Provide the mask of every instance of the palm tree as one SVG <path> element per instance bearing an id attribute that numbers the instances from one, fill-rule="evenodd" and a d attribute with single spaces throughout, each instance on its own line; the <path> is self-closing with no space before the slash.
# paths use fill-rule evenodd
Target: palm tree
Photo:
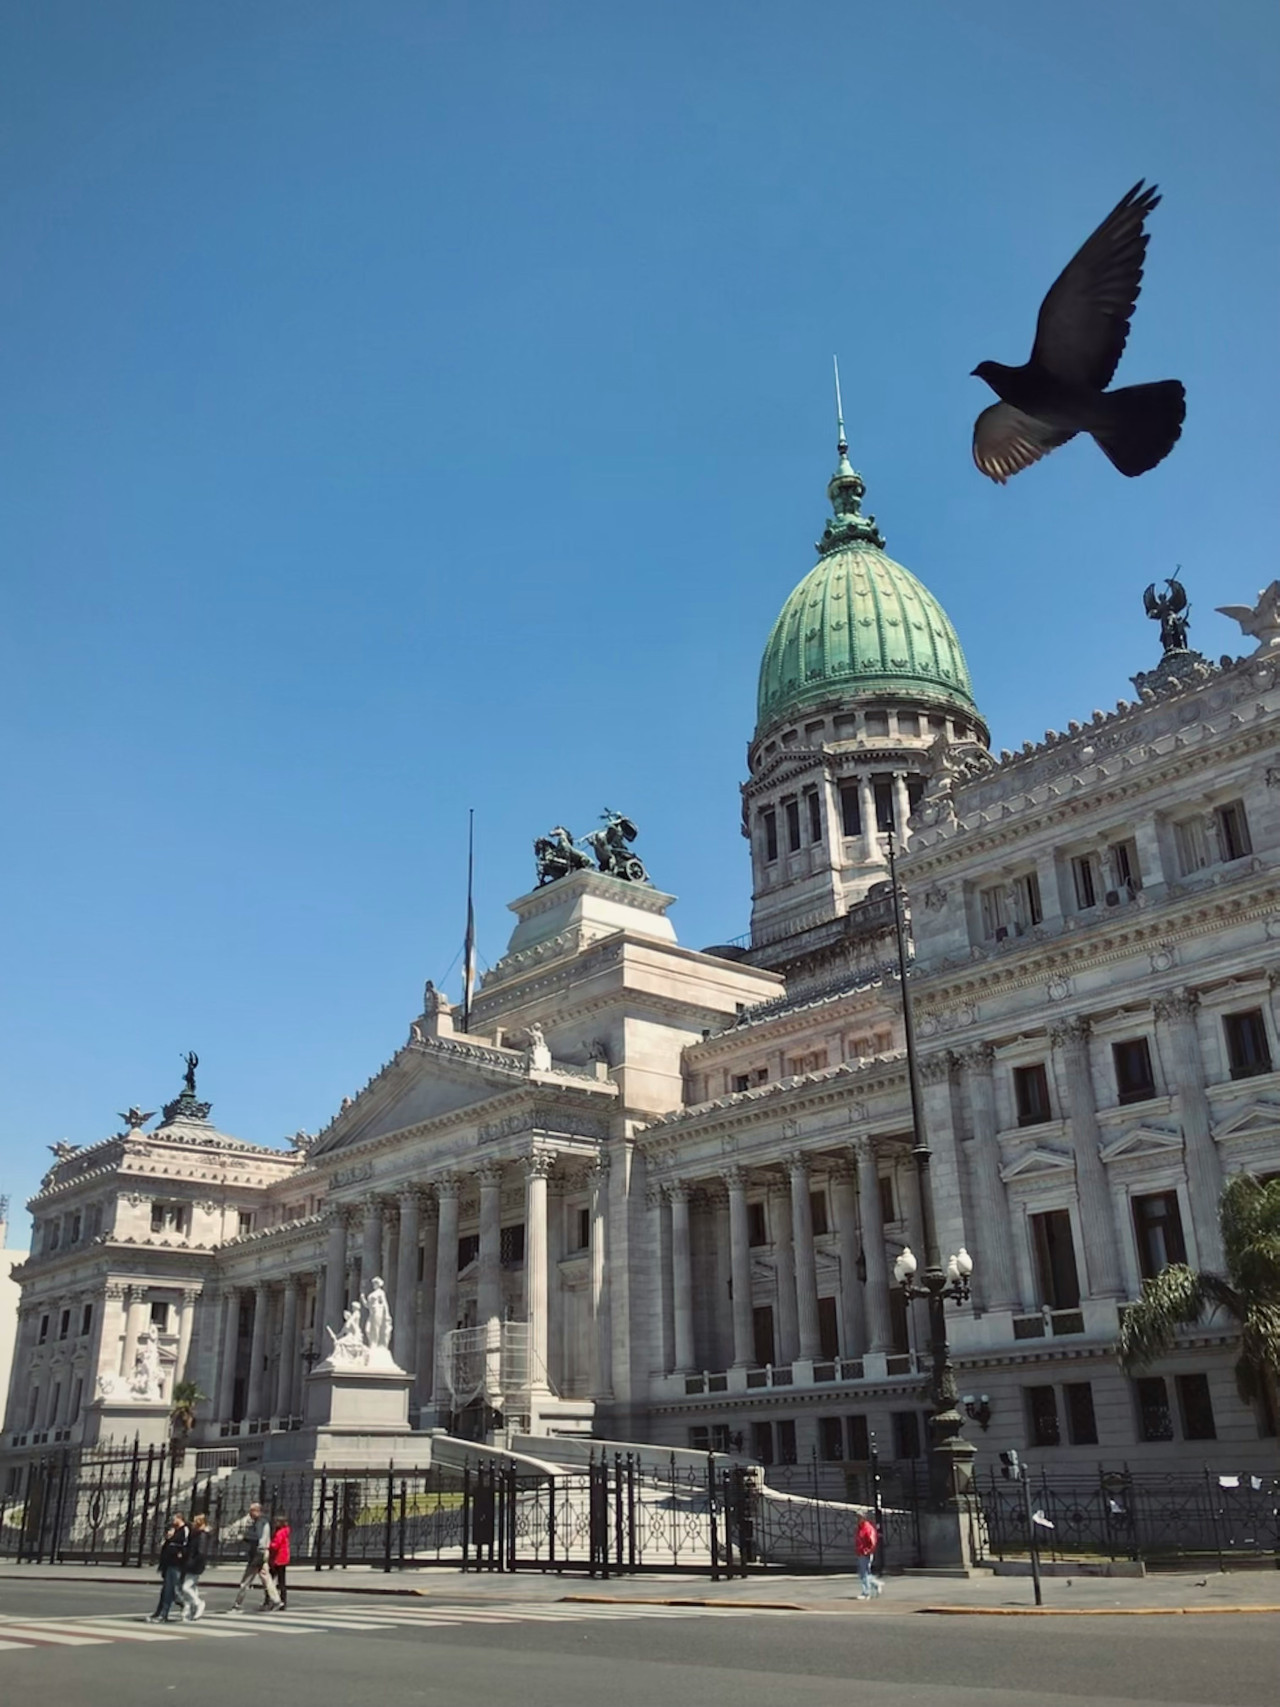
<path id="1" fill-rule="evenodd" d="M 1218 1204 L 1227 1276 L 1195 1271 L 1184 1264 L 1171 1265 L 1143 1283 L 1140 1299 L 1124 1312 L 1118 1349 L 1120 1364 L 1127 1372 L 1142 1368 L 1168 1352 L 1173 1347 L 1178 1331 L 1220 1311 L 1236 1323 L 1241 1347 L 1235 1368 L 1237 1390 L 1245 1405 L 1263 1404 L 1275 1423 L 1280 1419 L 1280 1176 L 1263 1183 L 1245 1172 L 1228 1179 Z"/>
<path id="2" fill-rule="evenodd" d="M 175 1460 L 180 1462 L 185 1453 L 186 1441 L 196 1422 L 196 1406 L 206 1398 L 194 1381 L 184 1380 L 175 1384 L 172 1390 L 169 1417 L 172 1449 Z"/>

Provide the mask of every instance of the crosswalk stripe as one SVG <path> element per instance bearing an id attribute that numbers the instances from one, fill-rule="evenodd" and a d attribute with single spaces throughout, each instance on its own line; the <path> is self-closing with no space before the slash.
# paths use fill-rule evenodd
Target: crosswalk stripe
<path id="1" fill-rule="evenodd" d="M 104 1645 L 110 1638 L 103 1636 L 90 1636 L 26 1627 L 18 1625 L 8 1625 L 4 1627 L 8 1634 L 35 1645 L 45 1644 L 74 1646 L 87 1645 Z"/>
<path id="2" fill-rule="evenodd" d="M 9 1650 L 30 1649 L 31 1644 L 3 1639 L 0 1639 L 0 1650 Z"/>

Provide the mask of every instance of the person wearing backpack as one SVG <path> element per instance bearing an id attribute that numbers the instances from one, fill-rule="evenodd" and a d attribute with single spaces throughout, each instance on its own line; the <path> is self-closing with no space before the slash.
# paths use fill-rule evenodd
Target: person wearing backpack
<path id="1" fill-rule="evenodd" d="M 859 1598 L 869 1599 L 880 1594 L 883 1587 L 882 1582 L 872 1574 L 875 1556 L 880 1544 L 880 1539 L 877 1527 L 865 1513 L 859 1522 L 855 1538 L 855 1558 L 861 1585 Z"/>
<path id="2" fill-rule="evenodd" d="M 287 1568 L 290 1562 L 290 1529 L 286 1514 L 277 1513 L 272 1516 L 272 1533 L 268 1551 L 269 1566 L 279 1597 L 277 1606 L 267 1609 L 285 1610 L 287 1606 Z"/>

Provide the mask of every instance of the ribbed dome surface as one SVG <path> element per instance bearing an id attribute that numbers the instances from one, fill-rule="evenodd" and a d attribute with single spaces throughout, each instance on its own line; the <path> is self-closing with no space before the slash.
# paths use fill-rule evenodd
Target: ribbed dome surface
<path id="1" fill-rule="evenodd" d="M 939 603 L 914 575 L 872 543 L 858 541 L 829 552 L 789 596 L 771 632 L 762 661 L 759 680 L 757 732 L 804 708 L 838 697 L 910 696 L 976 713 L 968 670 L 956 632 Z"/>

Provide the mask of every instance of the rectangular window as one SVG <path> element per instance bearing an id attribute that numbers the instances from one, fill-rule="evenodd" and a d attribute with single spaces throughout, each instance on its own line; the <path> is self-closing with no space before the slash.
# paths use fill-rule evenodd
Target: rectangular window
<path id="1" fill-rule="evenodd" d="M 897 716 L 898 732 L 903 735 L 916 737 L 920 735 L 920 723 L 919 714 L 912 712 L 899 712 Z"/>
<path id="2" fill-rule="evenodd" d="M 819 1419 L 819 1450 L 821 1458 L 825 1461 L 842 1461 L 844 1454 L 844 1434 L 843 1417 L 824 1417 Z"/>
<path id="3" fill-rule="evenodd" d="M 1081 910 L 1090 909 L 1097 905 L 1099 897 L 1099 884 L 1097 863 L 1094 855 L 1083 855 L 1072 858 L 1070 862 L 1077 908 Z"/>
<path id="4" fill-rule="evenodd" d="M 818 1188 L 810 1191 L 810 1206 L 813 1234 L 818 1235 L 827 1234 L 829 1230 L 827 1195 L 825 1189 Z"/>
<path id="5" fill-rule="evenodd" d="M 1038 876 L 1034 871 L 1018 877 L 1014 883 L 1015 903 L 1020 923 L 1027 929 L 1040 924 L 1043 918 L 1041 895 Z"/>
<path id="6" fill-rule="evenodd" d="M 1183 1437 L 1188 1440 L 1212 1440 L 1217 1438 L 1215 1422 L 1207 1375 L 1199 1372 L 1176 1377 L 1175 1383 L 1182 1426 Z"/>
<path id="7" fill-rule="evenodd" d="M 1013 1069 L 1013 1078 L 1018 1125 L 1024 1127 L 1045 1123 L 1052 1119 L 1046 1066 L 1043 1062 Z"/>
<path id="8" fill-rule="evenodd" d="M 150 1322 L 153 1329 L 162 1334 L 168 1332 L 170 1306 L 167 1302 L 155 1301 L 150 1304 Z"/>
<path id="9" fill-rule="evenodd" d="M 834 1361 L 839 1355 L 838 1314 L 835 1296 L 823 1296 L 818 1299 L 818 1317 L 820 1354 L 823 1359 Z"/>
<path id="10" fill-rule="evenodd" d="M 888 777 L 872 778 L 872 783 L 877 827 L 880 832 L 885 833 L 892 832 L 895 827 L 895 821 L 892 778 Z"/>
<path id="11" fill-rule="evenodd" d="M 808 809 L 810 839 L 812 843 L 820 843 L 822 839 L 822 821 L 821 800 L 819 794 L 815 791 L 811 791 L 806 794 Z"/>
<path id="12" fill-rule="evenodd" d="M 1057 1446 L 1060 1440 L 1055 1388 L 1051 1385 L 1037 1385 L 1024 1388 L 1027 1407 L 1030 1441 L 1033 1446 L 1040 1447 Z"/>
<path id="13" fill-rule="evenodd" d="M 1217 826 L 1220 853 L 1223 861 L 1232 861 L 1247 856 L 1252 850 L 1245 810 L 1242 801 L 1235 801 L 1219 807 L 1215 811 L 1214 816 Z"/>
<path id="14" fill-rule="evenodd" d="M 49 1331 L 50 1319 L 48 1314 L 42 1314 L 40 1321 L 38 1339 L 38 1344 L 44 1344 L 47 1340 Z"/>
<path id="15" fill-rule="evenodd" d="M 857 717 L 855 713 L 836 713 L 833 722 L 835 738 L 839 740 L 849 740 L 855 738 L 857 734 Z"/>
<path id="16" fill-rule="evenodd" d="M 74 1425 L 79 1419 L 83 1395 L 83 1377 L 77 1375 L 72 1390 L 72 1396 L 68 1419 L 69 1425 Z"/>
<path id="17" fill-rule="evenodd" d="M 585 1206 L 578 1208 L 575 1212 L 575 1250 L 584 1250 L 589 1247 L 590 1239 L 590 1208 Z"/>
<path id="18" fill-rule="evenodd" d="M 1175 1438 L 1165 1379 L 1161 1377 L 1144 1377 L 1136 1380 L 1134 1384 L 1138 1410 L 1139 1437 L 1142 1441 L 1151 1442 L 1170 1441 Z"/>
<path id="19" fill-rule="evenodd" d="M 1185 876 L 1207 867 L 1210 862 L 1207 836 L 1203 820 L 1198 817 L 1182 820 L 1173 825 L 1175 847 L 1181 874 Z"/>
<path id="20" fill-rule="evenodd" d="M 458 1241 L 458 1273 L 462 1272 L 479 1257 L 479 1234 L 468 1234 L 460 1237 Z"/>
<path id="21" fill-rule="evenodd" d="M 904 1355 L 910 1352 L 910 1328 L 906 1301 L 900 1289 L 895 1286 L 890 1289 L 889 1304 L 892 1351 L 897 1355 Z"/>
<path id="22" fill-rule="evenodd" d="M 79 1211 L 72 1216 L 71 1231 L 71 1243 L 76 1245 L 80 1241 L 82 1229 L 82 1215 Z"/>
<path id="23" fill-rule="evenodd" d="M 889 729 L 888 711 L 872 709 L 865 712 L 864 717 L 864 726 L 867 736 L 887 736 Z"/>
<path id="24" fill-rule="evenodd" d="M 775 862 L 778 857 L 778 837 L 777 816 L 775 810 L 766 810 L 760 813 L 764 831 L 765 851 L 765 858 L 767 862 Z"/>
<path id="25" fill-rule="evenodd" d="M 93 1318 L 93 1304 L 90 1302 L 83 1305 L 80 1328 L 80 1337 L 87 1336 L 91 1330 Z"/>
<path id="26" fill-rule="evenodd" d="M 70 1333 L 71 1313 L 70 1308 L 64 1308 L 60 1314 L 58 1336 L 59 1341 L 64 1341 L 68 1338 Z"/>
<path id="27" fill-rule="evenodd" d="M 909 808 L 911 813 L 915 813 L 924 795 L 926 783 L 924 778 L 912 775 L 906 778 L 906 788 Z"/>
<path id="28" fill-rule="evenodd" d="M 842 824 L 842 831 L 845 836 L 857 836 L 862 834 L 861 812 L 858 786 L 855 782 L 841 785 L 840 797 Z"/>
<path id="29" fill-rule="evenodd" d="M 160 1233 L 164 1227 L 164 1204 L 160 1202 L 153 1202 L 151 1206 L 150 1219 L 150 1229 L 152 1233 Z"/>
<path id="30" fill-rule="evenodd" d="M 1186 1251 L 1177 1192 L 1170 1191 L 1135 1197 L 1131 1201 L 1140 1272 L 1144 1279 L 1153 1278 L 1171 1264 L 1185 1264 Z"/>
<path id="31" fill-rule="evenodd" d="M 776 1360 L 776 1353 L 774 1331 L 774 1314 L 771 1306 L 761 1306 L 753 1309 L 752 1315 L 753 1331 L 753 1353 L 757 1367 L 772 1366 Z"/>
<path id="32" fill-rule="evenodd" d="M 1118 1096 L 1118 1100 L 1122 1105 L 1146 1100 L 1154 1096 L 1156 1091 L 1148 1041 L 1144 1036 L 1113 1044 L 1112 1049 Z"/>
<path id="33" fill-rule="evenodd" d="M 983 934 L 985 939 L 994 939 L 1002 933 L 1007 933 L 1008 920 L 1007 895 L 1003 885 L 995 885 L 980 890 L 979 895 Z"/>
<path id="34" fill-rule="evenodd" d="M 764 1201 L 749 1202 L 747 1206 L 748 1230 L 748 1240 L 751 1247 L 764 1246 L 768 1244 L 767 1210 Z"/>
<path id="35" fill-rule="evenodd" d="M 1073 1445 L 1096 1445 L 1098 1440 L 1091 1382 L 1065 1383 L 1063 1389 L 1069 1443 Z"/>
<path id="36" fill-rule="evenodd" d="M 880 1213 L 882 1224 L 891 1224 L 897 1220 L 893 1179 L 891 1175 L 880 1175 L 879 1180 Z"/>
<path id="37" fill-rule="evenodd" d="M 795 1423 L 794 1419 L 783 1419 L 777 1423 L 776 1428 L 778 1461 L 782 1464 L 794 1464 L 798 1461 Z"/>
<path id="38" fill-rule="evenodd" d="M 240 1236 L 245 1236 L 253 1232 L 254 1216 L 252 1212 L 240 1211 L 238 1217 L 238 1230 Z"/>
<path id="39" fill-rule="evenodd" d="M 1261 1008 L 1223 1016 L 1223 1024 L 1232 1079 L 1241 1079 L 1272 1072 L 1272 1064 L 1268 1037 Z"/>
<path id="40" fill-rule="evenodd" d="M 795 798 L 783 803 L 787 831 L 788 851 L 795 852 L 801 848 L 800 814 L 799 803 Z"/>
<path id="41" fill-rule="evenodd" d="M 28 1431 L 34 1428 L 39 1403 L 40 1391 L 39 1386 L 32 1386 L 29 1396 L 26 1426 Z"/>
<path id="42" fill-rule="evenodd" d="M 524 1223 L 500 1228 L 500 1265 L 506 1268 L 513 1268 L 522 1265 L 525 1259 L 526 1230 Z"/>
<path id="43" fill-rule="evenodd" d="M 750 1088 L 750 1077 L 746 1074 L 733 1075 L 732 1084 L 733 1093 L 739 1093 L 744 1092 Z"/>
<path id="44" fill-rule="evenodd" d="M 59 1248 L 61 1240 L 61 1218 L 55 1218 L 48 1224 L 47 1235 L 47 1247 L 50 1252 L 56 1252 Z"/>
<path id="45" fill-rule="evenodd" d="M 771 1422 L 757 1422 L 751 1424 L 751 1435 L 752 1455 L 761 1464 L 770 1465 L 774 1462 L 773 1443 L 773 1428 Z"/>
<path id="46" fill-rule="evenodd" d="M 855 1415 L 847 1417 L 848 1441 L 848 1455 L 850 1459 L 859 1462 L 867 1462 L 870 1457 L 870 1435 L 866 1415 Z"/>
<path id="47" fill-rule="evenodd" d="M 1079 1307 L 1080 1295 L 1070 1215 L 1067 1210 L 1061 1209 L 1029 1216 L 1040 1290 L 1040 1303 L 1054 1310 L 1071 1310 Z"/>
<path id="48" fill-rule="evenodd" d="M 914 1411 L 893 1412 L 891 1417 L 893 1432 L 895 1457 L 899 1459 L 917 1459 L 921 1453 L 921 1433 L 918 1413 Z"/>
<path id="49" fill-rule="evenodd" d="M 1131 837 L 1112 844 L 1109 850 L 1117 884 L 1120 890 L 1127 890 L 1130 895 L 1136 894 L 1142 886 L 1136 843 Z"/>

